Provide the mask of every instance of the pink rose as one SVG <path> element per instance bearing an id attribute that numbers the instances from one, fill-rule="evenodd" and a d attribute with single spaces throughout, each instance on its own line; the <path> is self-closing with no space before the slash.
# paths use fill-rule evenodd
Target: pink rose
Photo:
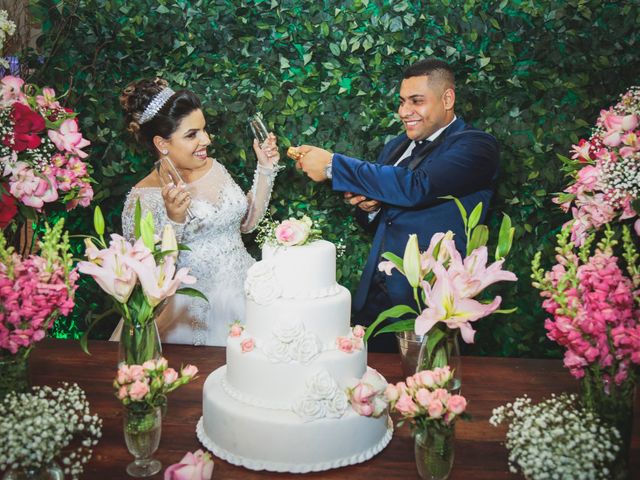
<path id="1" fill-rule="evenodd" d="M 181 371 L 182 376 L 184 376 L 190 378 L 194 377 L 198 372 L 198 368 L 196 366 L 192 365 L 188 365 L 184 367 L 183 367 Z"/>
<path id="2" fill-rule="evenodd" d="M 162 357 L 156 361 L 156 368 L 160 370 L 163 370 L 167 368 L 168 366 L 168 361 L 163 357 Z"/>
<path id="3" fill-rule="evenodd" d="M 400 392 L 398 390 L 394 385 L 390 384 L 386 387 L 386 388 L 384 393 L 385 397 L 389 402 L 393 402 L 397 401 L 400 396 Z"/>
<path id="4" fill-rule="evenodd" d="M 251 338 L 249 338 L 244 340 L 241 343 L 241 351 L 244 353 L 250 352 L 254 349 L 255 345 L 255 341 Z"/>
<path id="5" fill-rule="evenodd" d="M 164 476 L 164 480 L 210 480 L 213 472 L 214 463 L 209 453 L 204 453 L 201 449 L 192 453 L 188 452 L 179 463 L 169 466 L 166 470 Z"/>
<path id="6" fill-rule="evenodd" d="M 285 220 L 278 225 L 275 230 L 275 236 L 277 241 L 281 244 L 287 246 L 291 246 L 303 244 L 309 236 L 310 230 L 310 224 L 306 222 L 292 218 Z"/>
<path id="7" fill-rule="evenodd" d="M 126 386 L 121 386 L 118 391 L 118 393 L 117 395 L 120 400 L 122 400 L 126 398 L 128 394 Z"/>
<path id="8" fill-rule="evenodd" d="M 137 380 L 129 387 L 129 394 L 132 400 L 139 401 L 143 399 L 149 392 L 149 386 L 144 381 Z"/>
<path id="9" fill-rule="evenodd" d="M 163 371 L 163 376 L 165 384 L 169 385 L 175 382 L 178 378 L 178 373 L 172 368 L 167 368 L 167 369 Z"/>
<path id="10" fill-rule="evenodd" d="M 336 340 L 337 348 L 342 351 L 346 353 L 352 353 L 354 350 L 354 345 L 351 339 L 347 337 L 338 337 Z"/>
<path id="11" fill-rule="evenodd" d="M 119 384 L 123 384 L 127 383 L 131 381 L 131 378 L 129 372 L 129 368 L 126 364 L 122 364 L 118 369 L 117 375 L 116 379 Z"/>
<path id="12" fill-rule="evenodd" d="M 148 360 L 143 363 L 142 366 L 143 369 L 148 371 L 152 371 L 156 369 L 156 362 L 153 360 Z"/>
<path id="13" fill-rule="evenodd" d="M 441 417 L 444 412 L 444 408 L 442 402 L 436 399 L 433 399 L 429 404 L 427 408 L 429 416 L 432 418 L 437 419 Z"/>
<path id="14" fill-rule="evenodd" d="M 145 378 L 145 372 L 142 366 L 140 365 L 133 365 L 129 366 L 129 375 L 132 381 L 136 381 L 141 380 Z"/>
<path id="15" fill-rule="evenodd" d="M 430 404 L 433 398 L 433 397 L 432 393 L 428 390 L 424 388 L 422 388 L 417 391 L 416 396 L 416 400 L 419 405 L 425 408 Z"/>
<path id="16" fill-rule="evenodd" d="M 416 384 L 415 380 L 412 375 L 411 377 L 406 377 L 406 384 L 408 388 L 412 390 L 416 388 L 417 385 Z"/>
<path id="17" fill-rule="evenodd" d="M 435 384 L 435 381 L 432 372 L 427 370 L 423 370 L 425 371 L 418 372 L 417 375 L 419 375 L 420 379 L 420 384 L 426 387 L 432 388 Z"/>
<path id="18" fill-rule="evenodd" d="M 232 337 L 238 337 L 242 334 L 243 330 L 243 326 L 236 322 L 231 325 L 229 335 Z"/>
<path id="19" fill-rule="evenodd" d="M 415 415 L 418 411 L 418 407 L 414 402 L 411 396 L 403 393 L 398 400 L 395 405 L 395 409 L 399 412 L 405 416 L 411 417 Z"/>
<path id="20" fill-rule="evenodd" d="M 467 401 L 463 396 L 459 395 L 452 395 L 448 401 L 448 408 L 453 414 L 459 415 L 465 411 L 467 405 Z"/>
<path id="21" fill-rule="evenodd" d="M 365 334 L 365 328 L 361 325 L 357 325 L 353 327 L 353 335 L 357 338 L 363 338 Z"/>

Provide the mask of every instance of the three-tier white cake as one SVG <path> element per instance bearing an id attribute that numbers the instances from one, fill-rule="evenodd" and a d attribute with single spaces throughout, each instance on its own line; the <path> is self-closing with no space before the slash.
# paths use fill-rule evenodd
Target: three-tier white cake
<path id="1" fill-rule="evenodd" d="M 249 270 L 245 286 L 247 298 L 246 324 L 243 329 L 236 325 L 228 339 L 226 354 L 227 364 L 211 373 L 205 383 L 203 393 L 203 415 L 197 426 L 198 439 L 214 454 L 234 464 L 257 470 L 300 473 L 330 469 L 368 460 L 387 445 L 392 435 L 391 422 L 386 414 L 377 418 L 360 416 L 350 406 L 345 390 L 366 373 L 366 350 L 353 334 L 350 325 L 350 292 L 336 283 L 336 252 L 333 243 L 321 240 L 303 246 L 287 247 L 264 244 L 263 259 Z M 338 339 L 353 339 L 354 348 L 338 348 Z"/>

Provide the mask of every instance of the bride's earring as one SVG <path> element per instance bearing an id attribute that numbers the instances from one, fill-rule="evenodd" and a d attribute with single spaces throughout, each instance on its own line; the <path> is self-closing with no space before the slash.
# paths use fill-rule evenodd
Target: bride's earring
<path id="1" fill-rule="evenodd" d="M 166 156 L 168 154 L 168 150 L 167 149 L 163 149 L 162 151 L 161 149 L 161 153 Z"/>

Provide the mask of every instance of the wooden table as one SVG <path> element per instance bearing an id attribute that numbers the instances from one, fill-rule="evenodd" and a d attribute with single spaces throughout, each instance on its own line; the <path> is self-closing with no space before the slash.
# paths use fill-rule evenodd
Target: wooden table
<path id="1" fill-rule="evenodd" d="M 457 423 L 455 463 L 451 480 L 495 480 L 520 478 L 508 472 L 506 450 L 503 444 L 505 429 L 491 427 L 488 422 L 492 409 L 526 393 L 536 401 L 554 392 L 575 391 L 578 385 L 557 360 L 469 357 L 462 358 L 463 391 L 469 402 L 469 411 L 473 417 L 471 421 Z M 132 459 L 125 446 L 122 430 L 122 408 L 114 396 L 111 384 L 117 363 L 117 343 L 90 341 L 91 356 L 84 355 L 76 341 L 48 339 L 38 344 L 32 353 L 30 363 L 32 383 L 54 385 L 61 381 L 76 382 L 86 391 L 93 411 L 103 418 L 103 437 L 95 449 L 93 457 L 87 466 L 83 478 L 95 480 L 126 479 L 125 467 Z M 165 345 L 164 354 L 172 366 L 191 363 L 199 367 L 201 374 L 196 381 L 183 387 L 170 395 L 168 413 L 163 423 L 162 440 L 155 456 L 165 467 L 180 460 L 185 452 L 201 448 L 195 434 L 196 424 L 201 415 L 201 392 L 206 375 L 225 363 L 224 349 L 217 347 L 200 347 Z M 214 479 L 334 479 L 366 480 L 379 479 L 418 479 L 413 457 L 413 444 L 408 427 L 396 428 L 392 441 L 379 455 L 362 464 L 323 472 L 300 475 L 250 471 L 215 458 Z M 369 354 L 369 365 L 377 369 L 391 382 L 399 382 L 401 375 L 399 356 L 392 354 Z M 637 414 L 634 420 L 634 435 L 631 455 L 633 478 L 640 478 L 640 422 Z M 636 413 L 640 400 L 636 394 Z M 157 474 L 153 479 L 161 479 L 163 475 Z"/>

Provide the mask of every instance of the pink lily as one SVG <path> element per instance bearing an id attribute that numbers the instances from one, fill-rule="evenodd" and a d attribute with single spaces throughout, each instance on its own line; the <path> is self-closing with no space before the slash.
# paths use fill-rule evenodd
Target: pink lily
<path id="1" fill-rule="evenodd" d="M 42 91 L 42 95 L 36 96 L 36 100 L 37 104 L 41 107 L 47 108 L 54 109 L 60 108 L 60 104 L 56 101 L 55 90 L 49 87 L 44 87 Z"/>
<path id="2" fill-rule="evenodd" d="M 125 257 L 125 261 L 129 267 L 135 271 L 139 278 L 146 298 L 150 305 L 154 308 L 166 298 L 174 295 L 181 283 L 190 284 L 197 282 L 195 277 L 188 275 L 189 268 L 181 268 L 176 273 L 175 261 L 173 257 L 169 256 L 165 257 L 163 262 L 157 266 L 152 256 L 148 256 L 139 261 L 131 257 Z"/>
<path id="3" fill-rule="evenodd" d="M 93 262 L 82 261 L 78 263 L 78 268 L 81 273 L 91 275 L 101 288 L 119 302 L 123 304 L 127 302 L 137 282 L 137 277 L 135 271 L 128 266 L 124 260 L 124 256 L 115 252 L 110 249 L 104 249 L 97 253 L 92 251 L 92 256 L 97 256 L 102 261 L 100 265 Z"/>
<path id="4" fill-rule="evenodd" d="M 454 233 L 448 230 L 446 233 L 440 232 L 434 234 L 430 240 L 430 244 L 426 251 L 421 254 L 421 268 L 423 273 L 423 277 L 428 273 L 433 270 L 433 265 L 436 263 L 443 265 L 449 260 L 454 257 L 461 257 L 455 246 L 455 243 L 453 239 Z M 436 258 L 433 257 L 436 248 L 438 248 L 438 253 Z"/>
<path id="5" fill-rule="evenodd" d="M 66 119 L 61 125 L 58 131 L 54 130 L 48 130 L 48 136 L 60 151 L 65 151 L 76 155 L 81 158 L 85 158 L 89 155 L 80 149 L 91 144 L 89 141 L 83 138 L 78 129 L 78 125 L 75 119 Z"/>
<path id="6" fill-rule="evenodd" d="M 476 296 L 488 286 L 499 281 L 516 281 L 517 277 L 514 273 L 501 269 L 505 259 L 494 262 L 487 269 L 488 251 L 485 245 L 476 249 L 467 257 L 462 262 L 459 256 L 453 258 L 449 270 L 454 287 L 459 293 L 462 298 L 473 298 Z"/>
<path id="7" fill-rule="evenodd" d="M 486 305 L 472 299 L 462 297 L 457 291 L 448 271 L 439 264 L 435 264 L 434 269 L 436 280 L 432 288 L 428 282 L 421 283 L 425 293 L 425 301 L 426 307 L 416 319 L 415 324 L 415 334 L 422 335 L 428 333 L 437 322 L 445 322 L 448 328 L 459 328 L 463 339 L 467 343 L 473 343 L 475 332 L 470 323 L 493 313 L 499 306 L 502 298 L 498 295 L 490 304 Z"/>

